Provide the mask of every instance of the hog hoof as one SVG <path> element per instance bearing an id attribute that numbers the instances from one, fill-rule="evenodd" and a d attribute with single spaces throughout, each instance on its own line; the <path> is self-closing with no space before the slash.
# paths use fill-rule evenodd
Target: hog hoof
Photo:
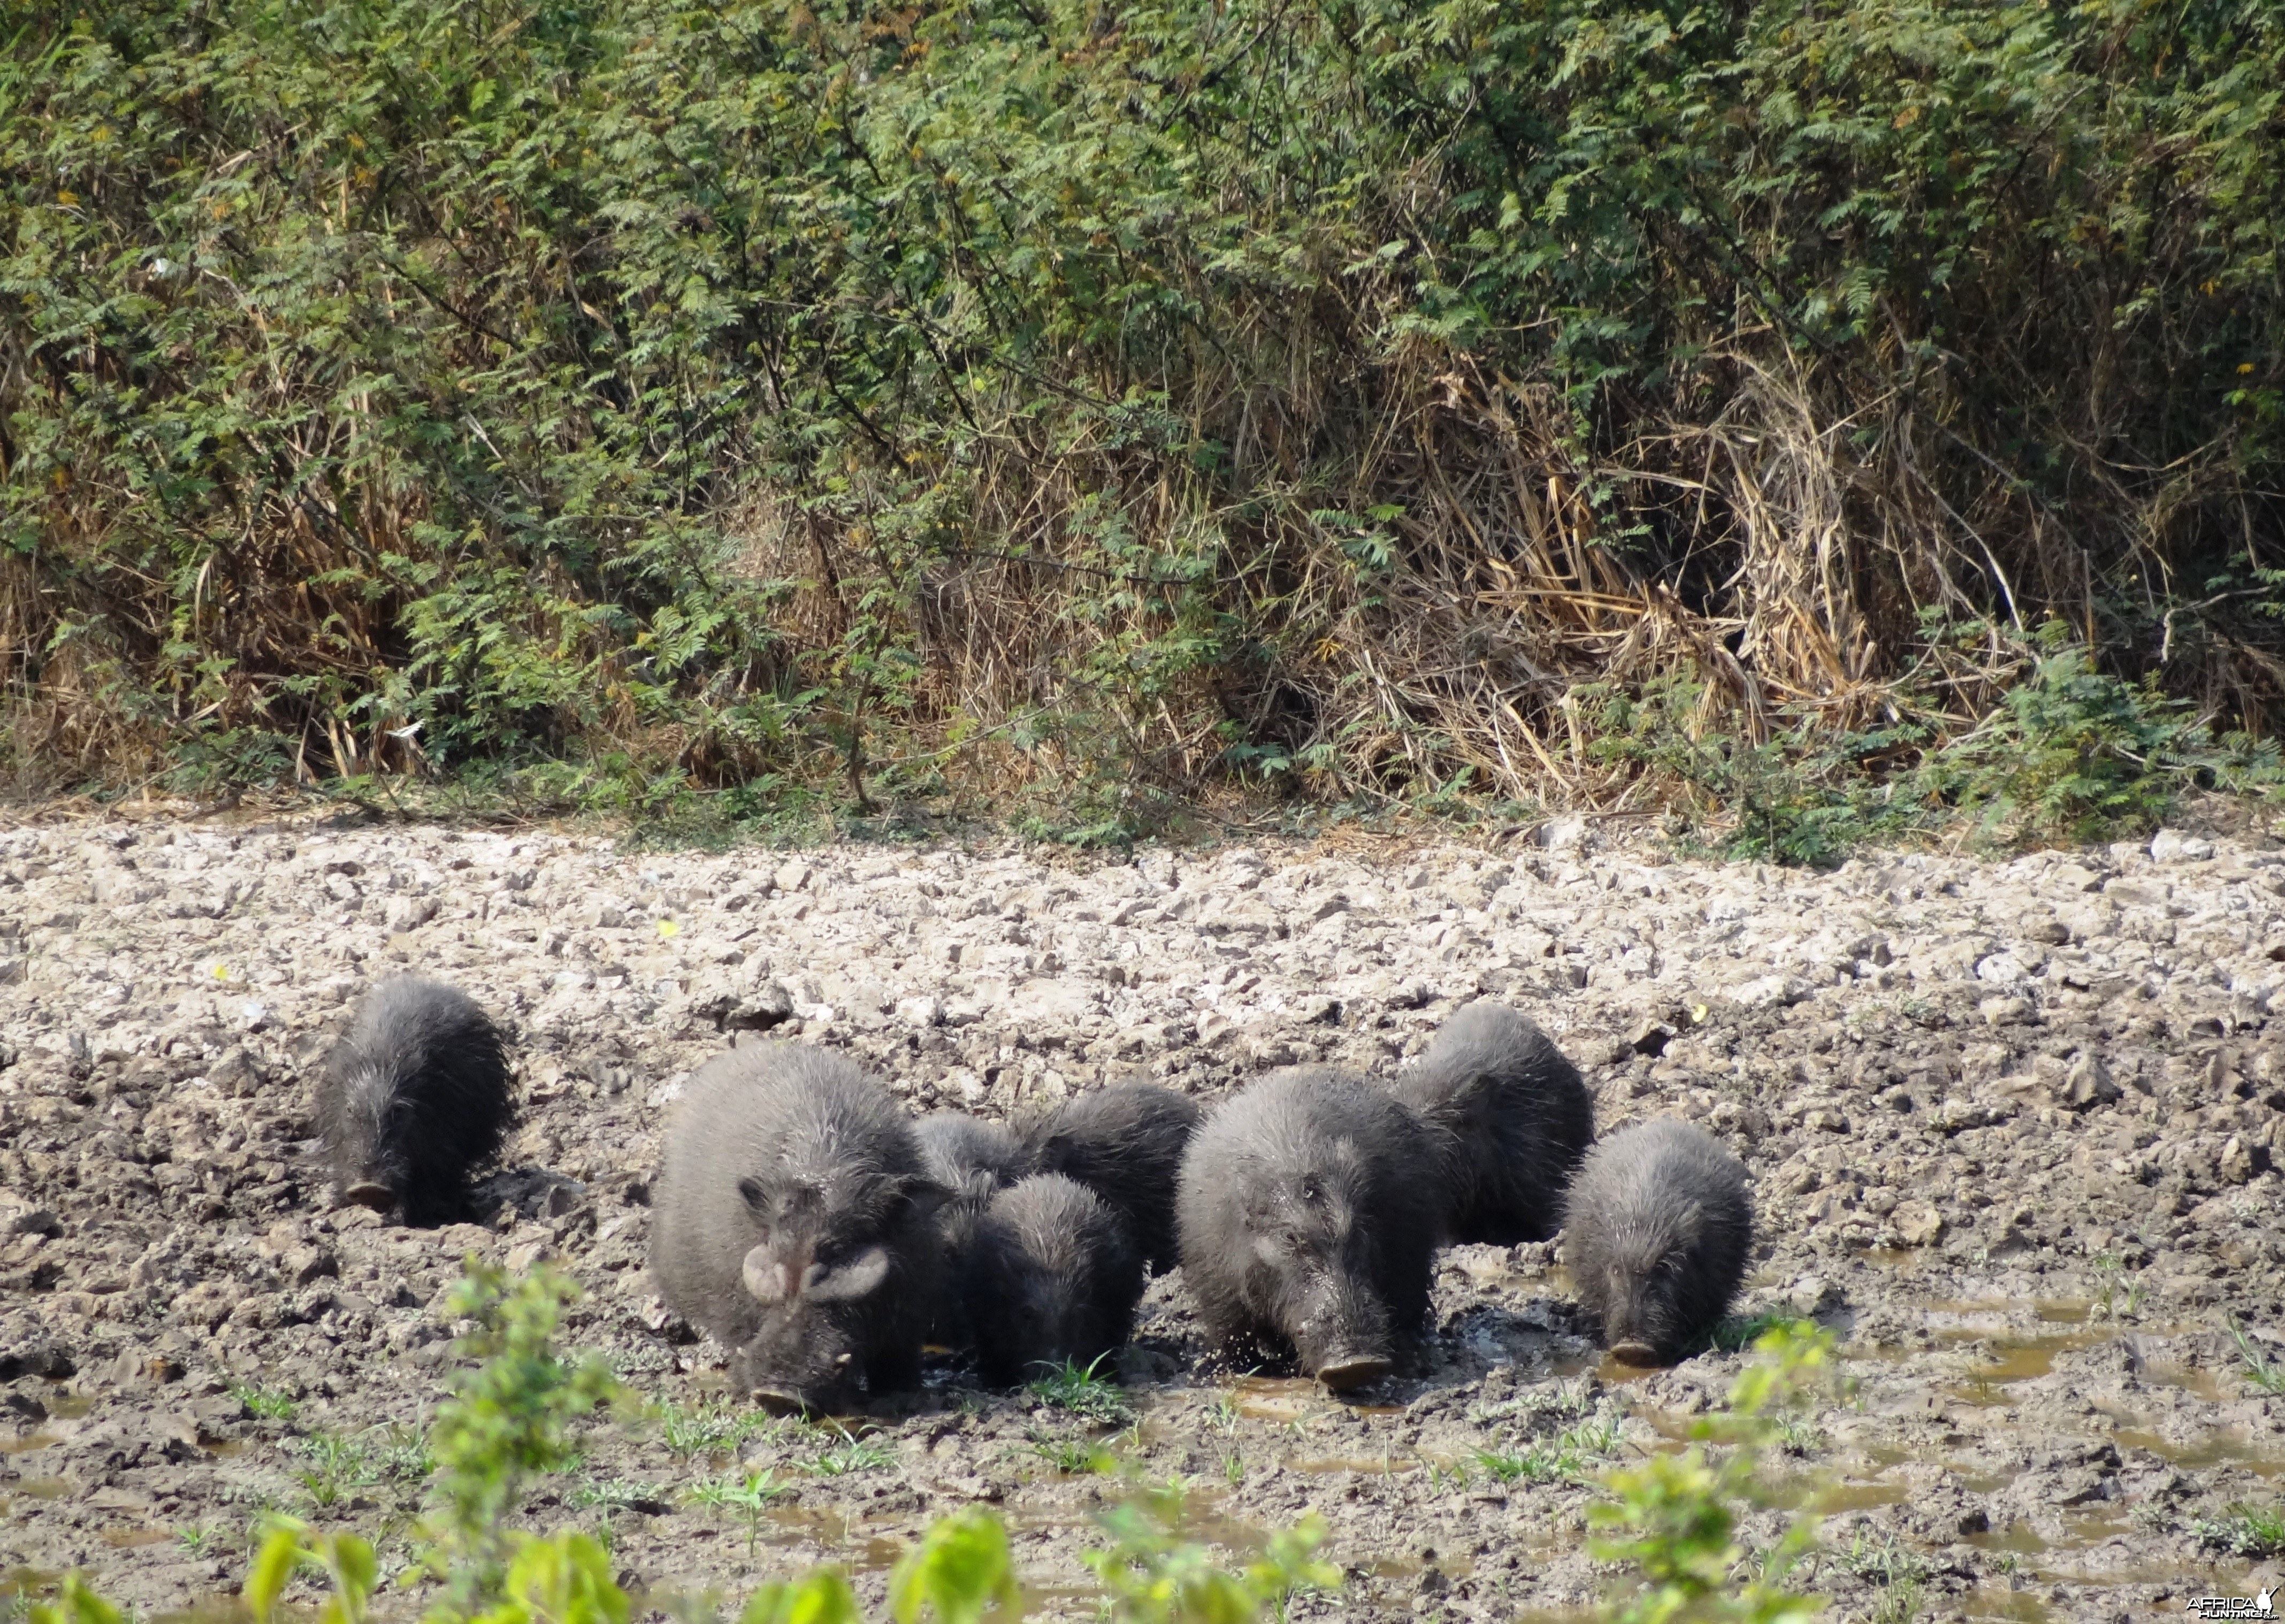
<path id="1" fill-rule="evenodd" d="M 377 1212 L 386 1212 L 397 1203 L 396 1192 L 385 1184 L 373 1181 L 361 1181 L 346 1187 L 342 1193 L 344 1203 L 366 1207 Z"/>
<path id="2" fill-rule="evenodd" d="M 1331 1393 L 1346 1392 L 1386 1376 L 1393 1368 L 1390 1360 L 1370 1354 L 1355 1353 L 1337 1356 L 1322 1364 L 1315 1373 L 1318 1380 Z"/>
<path id="3" fill-rule="evenodd" d="M 758 1388 L 752 1392 L 751 1398 L 754 1404 L 772 1416 L 781 1417 L 797 1417 L 806 1415 L 813 1408 L 808 1401 L 797 1394 L 780 1389 Z"/>

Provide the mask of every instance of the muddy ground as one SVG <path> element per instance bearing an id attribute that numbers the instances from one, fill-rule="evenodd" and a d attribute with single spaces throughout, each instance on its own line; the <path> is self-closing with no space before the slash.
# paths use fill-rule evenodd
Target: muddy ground
<path id="1" fill-rule="evenodd" d="M 1588 1072 L 1604 1128 L 1660 1112 L 1701 1120 L 1748 1162 L 1764 1236 L 1742 1308 L 1810 1312 L 1841 1336 L 1849 1384 L 1793 1432 L 1784 1497 L 1826 1511 L 1817 1583 L 1840 1617 L 2128 1620 L 2278 1581 L 2232 1509 L 2278 1507 L 2285 1416 L 2231 1336 L 2285 1367 L 2279 1126 L 2284 1098 L 2285 859 L 2270 843 L 2182 836 L 2006 863 L 1892 854 L 1818 875 L 1676 861 L 1572 823 L 1512 851 L 1253 848 L 1087 860 L 1004 846 L 656 855 L 560 836 L 317 822 L 227 827 L 157 817 L 0 833 L 0 1565 L 20 1597 L 76 1565 L 146 1616 L 185 1612 L 234 1588 L 262 1509 L 399 1530 L 421 1495 L 413 1439 L 452 1364 L 445 1296 L 465 1255 L 559 1262 L 586 1286 L 568 1339 L 603 1353 L 656 1409 L 589 1428 L 582 1463 L 535 1495 L 532 1523 L 607 1526 L 627 1581 L 657 1597 L 711 1590 L 736 1602 L 764 1576 L 837 1561 L 876 1603 L 898 1551 L 930 1518 L 980 1500 L 1003 1511 L 1037 1605 L 1088 1617 L 1095 1594 L 1080 1558 L 1126 1471 L 1191 1481 L 1190 1527 L 1237 1550 L 1315 1510 L 1348 1585 L 1300 1613 L 1493 1620 L 1575 1617 L 1614 1581 L 1585 1552 L 1586 1470 L 1666 1447 L 1729 1387 L 1740 1358 L 1712 1353 L 1645 1377 L 1604 1365 L 1548 1246 L 1454 1249 L 1440 1270 L 1434 1335 L 1417 1369 L 1341 1401 L 1281 1372 L 1222 1369 L 1198 1342 L 1176 1275 L 1155 1283 L 1123 1369 L 1135 1425 L 1095 1424 L 937 1361 L 926 1392 L 837 1432 L 724 1410 L 720 1355 L 663 1309 L 644 1272 L 648 1190 L 660 1126 L 688 1071 L 723 1043 L 759 1032 L 852 1048 L 915 1105 L 1010 1115 L 1120 1076 L 1147 1076 L 1211 1100 L 1266 1066 L 1322 1058 L 1392 1074 L 1461 1001 L 1508 998 L 1547 1024 Z M 477 1224 L 413 1231 L 330 1204 L 307 1136 L 314 1064 L 364 986 L 408 967 L 461 984 L 514 1028 L 526 1119 Z M 781 1492 L 752 1515 L 703 1494 L 759 1466 Z"/>

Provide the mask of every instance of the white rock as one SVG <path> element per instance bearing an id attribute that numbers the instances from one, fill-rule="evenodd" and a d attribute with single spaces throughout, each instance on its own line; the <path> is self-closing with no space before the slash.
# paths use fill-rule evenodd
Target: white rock
<path id="1" fill-rule="evenodd" d="M 1813 997 L 1816 988 L 1801 977 L 1785 974 L 1772 974 L 1753 979 L 1731 989 L 1730 995 L 1732 1000 L 1744 1008 L 1756 1009 L 1797 1004 Z"/>
<path id="2" fill-rule="evenodd" d="M 2029 972 L 2021 960 L 2013 953 L 2003 952 L 1988 956 L 1977 962 L 1975 968 L 1975 978 L 1998 986 L 2013 986 L 2029 979 Z"/>
<path id="3" fill-rule="evenodd" d="M 2150 841 L 2148 852 L 2153 861 L 2163 864 L 2202 861 L 2212 858 L 2215 850 L 2211 841 L 2201 837 L 2187 836 L 2178 830 L 2162 828 Z"/>

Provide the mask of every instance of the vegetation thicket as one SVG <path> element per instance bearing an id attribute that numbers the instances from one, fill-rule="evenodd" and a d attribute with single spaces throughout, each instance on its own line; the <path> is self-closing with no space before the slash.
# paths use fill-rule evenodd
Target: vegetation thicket
<path id="1" fill-rule="evenodd" d="M 452 782 L 593 804 L 755 817 L 792 793 L 907 803 L 1035 783 L 1073 836 L 1130 834 L 1182 799 L 1234 782 L 1317 801 L 1690 806 L 1755 850 L 1811 858 L 1885 819 L 1951 808 L 2042 830 L 2146 818 L 2186 781 L 2273 780 L 2270 732 L 2285 681 L 2284 12 L 2267 0 L 946 0 L 501 3 L 498 0 L 10 0 L 0 75 L 0 639 L 7 757 L 21 788 L 443 773 Z"/>

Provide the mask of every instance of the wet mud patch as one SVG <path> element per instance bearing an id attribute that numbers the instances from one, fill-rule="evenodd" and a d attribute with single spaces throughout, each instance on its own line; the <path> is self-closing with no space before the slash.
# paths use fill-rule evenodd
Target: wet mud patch
<path id="1" fill-rule="evenodd" d="M 585 1286 L 565 1337 L 609 1358 L 655 1410 L 586 1429 L 578 1468 L 533 1487 L 529 1526 L 609 1527 L 616 1566 L 653 1595 L 745 1592 L 812 1561 L 841 1562 L 876 1604 L 897 1554 L 937 1515 L 980 1503 L 1004 1515 L 1041 1613 L 1092 1618 L 1095 1519 L 1141 1479 L 1190 1484 L 1197 1536 L 1240 1555 L 1308 1511 L 1323 1516 L 1348 1593 L 1296 1613 L 1464 1620 L 1582 1618 L 1614 1579 L 1584 1549 L 1597 1473 L 1684 1442 L 1744 1363 L 1713 1351 L 1662 1371 L 1614 1364 L 1575 1311 L 1559 1244 L 1452 1248 L 1440 1259 L 1429 1335 L 1394 1377 L 1338 1400 L 1272 1361 L 1203 1346 L 1176 1275 L 1154 1282 L 1121 1370 L 1134 1422 L 1103 1426 L 1025 1394 L 981 1393 L 958 1361 L 934 1359 L 926 1386 L 833 1428 L 764 1421 L 730 1403 L 719 1356 L 656 1299 L 644 1264 L 659 1130 L 687 1072 L 753 1024 L 852 1051 L 912 1105 L 1009 1117 L 1119 1077 L 1148 1076 L 1210 1102 L 1268 1065 L 1323 1060 L 1389 1077 L 1468 999 L 1506 997 L 1543 1021 L 1587 1073 L 1604 1130 L 1662 1113 L 1698 1121 L 1747 1162 L 1761 1236 L 1740 1313 L 1813 1315 L 1843 1338 L 1846 1390 L 1797 1420 L 1780 1465 L 1782 1497 L 1827 1518 L 1815 1586 L 1859 1616 L 1914 1584 L 1926 1617 L 2064 1620 L 2179 1612 L 2192 1594 L 2250 1594 L 2278 1560 L 2230 1554 L 2200 1531 L 2285 1493 L 2285 1399 L 2252 1381 L 2231 1324 L 2285 1364 L 2285 1184 L 2277 1173 L 2285 1043 L 2268 1006 L 2285 988 L 2285 862 L 2251 844 L 2193 860 L 2124 847 L 2005 863 L 1891 855 L 1817 875 L 1677 863 L 1652 850 L 1149 851 L 1119 862 L 995 847 L 640 855 L 550 833 L 322 826 L 250 830 L 114 822 L 0 832 L 0 1565 L 38 1585 L 77 1565 L 142 1612 L 222 1620 L 264 1508 L 364 1530 L 401 1530 L 422 1499 L 416 1440 L 453 1365 L 447 1291 L 469 1251 L 518 1270 L 551 1260 Z M 412 1231 L 328 1204 L 310 1142 L 310 1081 L 351 1000 L 377 975 L 410 968 L 459 983 L 514 1029 L 524 1122 L 462 1224 Z M 770 1491 L 752 1515 L 723 1495 L 758 1474 Z"/>

